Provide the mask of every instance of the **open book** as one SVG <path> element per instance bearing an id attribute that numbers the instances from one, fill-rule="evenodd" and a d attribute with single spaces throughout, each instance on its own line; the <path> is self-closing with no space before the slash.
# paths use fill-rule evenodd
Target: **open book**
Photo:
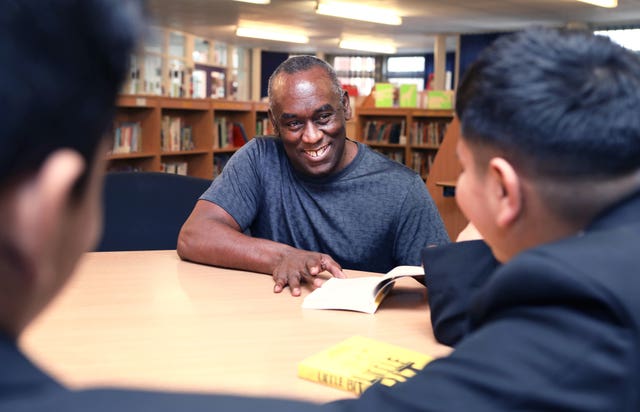
<path id="1" fill-rule="evenodd" d="M 305 297 L 302 307 L 308 309 L 332 309 L 358 311 L 373 314 L 384 298 L 389 292 L 398 278 L 410 276 L 421 282 L 424 277 L 424 269 L 420 266 L 410 266 L 406 265 L 396 267 L 384 275 L 344 279 L 336 278 L 330 278 L 320 287 Z"/>

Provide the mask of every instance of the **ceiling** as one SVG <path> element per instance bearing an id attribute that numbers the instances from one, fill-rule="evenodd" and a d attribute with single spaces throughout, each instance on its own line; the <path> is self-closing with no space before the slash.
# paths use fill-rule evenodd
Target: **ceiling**
<path id="1" fill-rule="evenodd" d="M 315 0 L 271 0 L 271 5 L 258 5 L 238 2 L 231 0 L 147 0 L 156 25 L 186 32 L 206 38 L 246 47 L 293 53 L 315 53 L 346 54 L 350 52 L 338 48 L 338 40 L 342 34 L 367 35 L 377 40 L 392 39 L 398 47 L 398 54 L 409 53 L 422 53 L 432 51 L 436 34 L 476 33 L 510 31 L 532 25 L 561 26 L 574 23 L 597 27 L 640 25 L 640 0 L 619 0 L 619 6 L 614 9 L 602 8 L 571 0 L 370 0 L 362 3 L 394 8 L 403 16 L 403 24 L 399 27 L 324 16 L 315 14 Z M 273 41 L 248 39 L 235 36 L 235 29 L 240 19 L 257 21 L 305 30 L 311 41 L 306 45 L 292 44 Z M 451 36 L 447 43 L 447 48 L 455 49 L 455 37 Z"/>

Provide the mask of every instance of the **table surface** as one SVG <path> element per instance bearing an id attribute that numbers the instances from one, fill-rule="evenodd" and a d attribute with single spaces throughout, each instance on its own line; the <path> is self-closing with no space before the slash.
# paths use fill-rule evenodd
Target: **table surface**
<path id="1" fill-rule="evenodd" d="M 272 293 L 273 281 L 269 275 L 218 268 L 181 261 L 174 250 L 134 252 L 91 252 L 84 256 L 66 288 L 23 334 L 19 343 L 36 363 L 72 388 L 99 386 L 124 386 L 151 389 L 227 393 L 248 395 L 285 397 L 321 402 L 354 396 L 349 393 L 297 378 L 297 362 L 357 333 L 436 356 L 446 355 L 450 349 L 435 342 L 431 328 L 425 288 L 411 278 L 400 279 L 374 315 L 345 311 L 330 311 L 301 309 L 302 297 L 292 297 L 287 289 L 281 294 Z M 345 271 L 350 276 L 372 275 L 365 272 Z M 308 286 L 303 288 L 303 297 L 310 292 Z"/>

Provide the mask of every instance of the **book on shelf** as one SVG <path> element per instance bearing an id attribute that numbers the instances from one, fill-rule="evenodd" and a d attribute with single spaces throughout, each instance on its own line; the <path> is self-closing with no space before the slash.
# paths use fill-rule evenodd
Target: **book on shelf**
<path id="1" fill-rule="evenodd" d="M 439 146 L 443 141 L 447 126 L 449 121 L 430 120 L 428 121 L 415 121 L 412 125 L 410 133 L 411 139 L 411 143 L 421 145 L 427 144 L 435 146 Z"/>
<path id="2" fill-rule="evenodd" d="M 413 108 L 417 107 L 417 84 L 401 84 L 399 87 L 399 107 Z"/>
<path id="3" fill-rule="evenodd" d="M 389 83 L 376 83 L 374 89 L 372 93 L 374 94 L 375 107 L 394 107 L 394 94 L 395 88 L 393 84 Z"/>
<path id="4" fill-rule="evenodd" d="M 412 169 L 423 177 L 423 179 L 426 179 L 432 167 L 433 163 L 435 159 L 435 153 L 414 152 L 412 156 Z"/>
<path id="5" fill-rule="evenodd" d="M 397 279 L 404 277 L 412 277 L 421 283 L 425 275 L 423 267 L 417 266 L 403 265 L 394 268 L 384 275 L 348 278 L 330 278 L 320 287 L 316 289 L 304 298 L 302 307 L 306 309 L 325 309 L 357 311 L 372 314 L 376 312 L 381 302 L 391 290 Z"/>
<path id="6" fill-rule="evenodd" d="M 272 125 L 271 122 L 268 117 L 263 117 L 265 118 L 257 119 L 256 122 L 256 135 L 274 135 L 275 133 Z"/>
<path id="7" fill-rule="evenodd" d="M 218 141 L 218 148 L 226 148 L 235 146 L 235 134 L 234 130 L 239 123 L 235 123 L 230 119 L 225 116 L 215 117 L 214 128 L 215 126 L 215 135 Z M 241 141 L 244 138 L 240 137 Z M 238 133 L 242 133 L 240 130 Z M 244 130 L 244 127 L 241 129 Z"/>
<path id="8" fill-rule="evenodd" d="M 405 120 L 394 121 L 370 120 L 364 124 L 363 132 L 364 140 L 368 142 L 387 143 L 403 144 L 406 140 L 405 133 Z"/>
<path id="9" fill-rule="evenodd" d="M 242 123 L 234 122 L 232 128 L 232 141 L 234 147 L 241 147 L 248 141 L 248 137 Z"/>
<path id="10" fill-rule="evenodd" d="M 187 162 L 162 162 L 161 167 L 163 172 L 168 173 L 182 175 L 187 176 L 188 166 Z"/>
<path id="11" fill-rule="evenodd" d="M 114 135 L 112 151 L 113 154 L 131 153 L 140 151 L 142 143 L 141 130 L 141 126 L 140 122 L 120 122 L 114 129 Z"/>
<path id="12" fill-rule="evenodd" d="M 357 394 L 360 394 L 373 384 L 378 383 L 387 386 L 392 386 L 399 382 L 403 382 L 414 376 L 428 364 L 433 358 L 428 355 L 399 346 L 374 339 L 356 335 L 334 345 L 303 360 L 298 365 L 298 376 L 307 380 Z"/>
<path id="13" fill-rule="evenodd" d="M 192 131 L 192 127 L 188 125 L 184 124 L 184 120 L 178 116 L 172 116 L 166 115 L 162 117 L 161 124 L 161 147 L 163 152 L 174 152 L 184 150 L 192 150 L 194 146 Z"/>
<path id="14" fill-rule="evenodd" d="M 427 100 L 426 104 L 428 109 L 452 109 L 454 96 L 453 91 L 449 90 L 427 90 Z"/>

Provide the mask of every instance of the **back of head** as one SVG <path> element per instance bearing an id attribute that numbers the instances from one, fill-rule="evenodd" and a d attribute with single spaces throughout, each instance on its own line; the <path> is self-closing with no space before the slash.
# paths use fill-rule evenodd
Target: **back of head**
<path id="1" fill-rule="evenodd" d="M 311 55 L 297 55 L 289 58 L 279 65 L 274 71 L 270 77 L 268 83 L 268 95 L 270 102 L 273 102 L 273 94 L 274 80 L 278 78 L 281 74 L 293 74 L 310 70 L 314 68 L 320 68 L 326 72 L 332 82 L 334 94 L 340 97 L 343 95 L 341 84 L 333 67 L 323 60 Z"/>
<path id="2" fill-rule="evenodd" d="M 0 103 L 0 187 L 9 181 L 36 172 L 47 155 L 60 148 L 70 148 L 79 152 L 88 163 L 93 157 L 99 142 L 110 125 L 116 96 L 120 88 L 141 24 L 142 10 L 138 2 L 123 0 L 0 0 Z"/>
<path id="3" fill-rule="evenodd" d="M 503 36 L 481 54 L 479 58 L 465 74 L 457 93 L 456 112 L 461 121 L 463 136 L 470 143 L 495 150 L 510 161 L 521 173 L 534 177 L 547 177 L 577 179 L 592 177 L 606 178 L 627 175 L 640 167 L 640 92 L 640 56 L 613 43 L 609 39 L 581 31 L 537 28 Z"/>

